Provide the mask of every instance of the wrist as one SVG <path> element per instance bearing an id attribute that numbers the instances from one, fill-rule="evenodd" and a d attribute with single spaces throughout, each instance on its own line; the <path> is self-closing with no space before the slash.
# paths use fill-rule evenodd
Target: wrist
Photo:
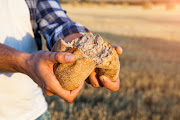
<path id="1" fill-rule="evenodd" d="M 24 52 L 22 52 L 18 54 L 18 60 L 16 65 L 16 69 L 18 72 L 26 74 L 26 69 L 28 68 L 27 63 L 31 56 L 31 54 Z"/>

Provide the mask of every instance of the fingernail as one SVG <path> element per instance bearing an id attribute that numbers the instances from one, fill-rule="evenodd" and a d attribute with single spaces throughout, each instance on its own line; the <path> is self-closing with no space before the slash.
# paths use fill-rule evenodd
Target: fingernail
<path id="1" fill-rule="evenodd" d="M 123 49 L 121 47 L 120 50 L 121 48 L 121 53 L 123 53 Z"/>
<path id="2" fill-rule="evenodd" d="M 68 62 L 70 62 L 73 57 L 73 56 L 74 55 L 70 54 L 65 56 L 65 60 Z"/>

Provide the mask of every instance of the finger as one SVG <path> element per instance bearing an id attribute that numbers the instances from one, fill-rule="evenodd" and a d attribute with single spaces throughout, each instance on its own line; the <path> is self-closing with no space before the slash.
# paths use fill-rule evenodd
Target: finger
<path id="1" fill-rule="evenodd" d="M 84 81 L 83 81 L 80 86 L 79 86 L 75 89 L 71 91 L 70 92 L 70 96 L 72 96 L 72 101 L 71 102 L 77 97 L 82 88 L 84 84 Z"/>
<path id="2" fill-rule="evenodd" d="M 68 102 L 72 102 L 78 94 L 82 88 L 82 87 L 84 83 L 84 80 L 82 83 L 78 88 L 72 91 L 70 91 L 63 89 L 56 77 L 55 77 L 53 73 L 48 73 L 50 74 L 46 76 L 47 81 L 48 80 L 52 80 L 50 81 L 49 81 L 45 84 L 49 86 L 46 86 L 46 90 L 50 91 L 55 94 L 57 95 Z"/>
<path id="3" fill-rule="evenodd" d="M 101 85 L 97 76 L 95 70 L 90 74 L 89 78 L 90 80 L 90 82 L 92 86 L 98 88 L 103 86 Z"/>
<path id="4" fill-rule="evenodd" d="M 106 86 L 106 88 L 111 90 L 114 91 L 118 91 L 119 89 L 120 84 L 120 80 L 119 77 L 117 78 L 115 82 L 110 81 L 110 79 L 105 76 L 100 76 L 100 79 L 101 81 L 105 88 Z"/>
<path id="5" fill-rule="evenodd" d="M 62 89 L 61 94 L 62 92 L 61 97 L 62 98 L 68 102 L 70 103 L 73 102 L 73 101 L 77 96 L 81 90 L 84 84 L 84 81 L 83 81 L 80 86 L 79 86 L 75 89 L 71 91 L 68 91 L 64 89 Z"/>
<path id="6" fill-rule="evenodd" d="M 119 46 L 113 46 L 117 52 L 119 56 L 120 55 L 121 55 L 123 51 L 123 49 Z"/>
<path id="7" fill-rule="evenodd" d="M 75 60 L 75 56 L 73 54 L 64 52 L 51 52 L 49 56 L 49 60 L 54 63 L 69 63 L 74 61 Z"/>
<path id="8" fill-rule="evenodd" d="M 58 83 L 54 83 L 55 85 L 53 86 L 57 86 L 52 88 L 51 88 L 53 92 L 54 93 L 60 97 L 68 102 L 72 102 L 76 97 L 82 88 L 84 83 L 84 80 L 81 85 L 74 90 L 70 91 L 63 89 L 59 82 Z"/>

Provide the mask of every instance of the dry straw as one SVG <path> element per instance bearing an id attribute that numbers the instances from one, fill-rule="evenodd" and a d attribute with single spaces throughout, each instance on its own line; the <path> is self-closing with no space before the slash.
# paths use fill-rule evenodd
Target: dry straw
<path id="1" fill-rule="evenodd" d="M 126 8 L 129 7 L 129 3 L 125 2 L 123 4 L 122 2 L 122 7 Z"/>
<path id="2" fill-rule="evenodd" d="M 107 7 L 107 3 L 100 2 L 98 5 L 100 7 Z"/>
<path id="3" fill-rule="evenodd" d="M 74 2 L 70 4 L 74 7 L 79 7 L 80 6 L 79 2 Z"/>
<path id="4" fill-rule="evenodd" d="M 146 2 L 148 3 L 144 3 L 143 8 L 143 9 L 148 10 L 153 8 L 153 4 L 150 2 Z"/>

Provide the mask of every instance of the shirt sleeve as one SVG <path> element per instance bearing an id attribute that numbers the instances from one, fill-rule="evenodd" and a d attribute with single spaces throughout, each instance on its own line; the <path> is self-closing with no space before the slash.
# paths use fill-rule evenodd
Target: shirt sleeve
<path id="1" fill-rule="evenodd" d="M 67 16 L 65 11 L 62 9 L 58 0 L 39 0 L 37 3 L 37 22 L 39 29 L 39 31 L 46 39 L 48 49 L 51 49 L 54 44 L 56 41 L 57 40 L 61 38 L 62 39 L 68 35 L 74 33 L 78 33 L 83 34 L 90 31 L 88 29 L 79 23 L 73 21 Z"/>

